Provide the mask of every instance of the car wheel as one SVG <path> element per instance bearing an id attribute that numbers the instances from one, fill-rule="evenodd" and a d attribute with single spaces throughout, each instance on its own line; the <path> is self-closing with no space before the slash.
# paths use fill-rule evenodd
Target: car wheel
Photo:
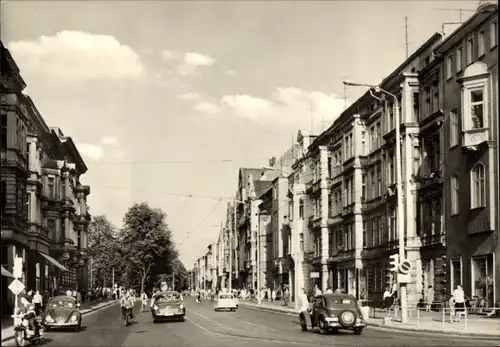
<path id="1" fill-rule="evenodd" d="M 300 320 L 300 324 L 302 331 L 308 331 L 308 328 L 306 323 L 303 317 L 301 315 Z"/>
<path id="2" fill-rule="evenodd" d="M 357 328 L 355 329 L 354 330 L 354 334 L 356 335 L 360 335 L 362 334 L 362 330 L 364 329 L 360 328 Z"/>
<path id="3" fill-rule="evenodd" d="M 328 332 L 328 327 L 324 318 L 325 317 L 321 317 L 318 324 L 320 331 L 321 334 L 324 334 Z"/>
<path id="4" fill-rule="evenodd" d="M 220 310 L 218 308 L 214 308 L 214 311 L 217 312 Z"/>
<path id="5" fill-rule="evenodd" d="M 185 317 L 183 316 L 182 315 L 179 319 L 180 322 L 184 322 L 185 321 Z"/>
<path id="6" fill-rule="evenodd" d="M 332 332 L 335 334 L 338 334 L 339 333 L 339 329 L 335 328 L 333 330 L 332 328 Z"/>

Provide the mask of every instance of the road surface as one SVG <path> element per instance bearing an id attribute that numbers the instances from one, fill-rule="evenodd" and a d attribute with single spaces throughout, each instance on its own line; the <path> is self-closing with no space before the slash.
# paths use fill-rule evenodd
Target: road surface
<path id="1" fill-rule="evenodd" d="M 248 346 L 271 347 L 278 347 L 290 345 L 299 346 L 442 346 L 498 346 L 500 341 L 486 341 L 467 339 L 459 337 L 389 331 L 370 327 L 366 328 L 360 337 L 348 332 L 335 335 L 322 335 L 316 332 L 302 332 L 296 318 L 280 314 L 265 312 L 247 308 L 241 308 L 235 312 L 214 312 L 212 304 L 208 301 L 197 305 L 192 298 L 186 298 L 187 316 L 185 322 L 152 323 L 151 312 L 138 313 L 136 324 L 125 328 L 120 316 L 120 309 L 117 304 L 86 315 L 83 319 L 85 327 L 81 332 L 48 332 L 46 346 L 106 346 L 135 347 L 139 346 L 150 347 L 219 347 L 223 346 L 238 347 Z M 2 344 L 6 346 L 15 346 L 14 340 Z"/>

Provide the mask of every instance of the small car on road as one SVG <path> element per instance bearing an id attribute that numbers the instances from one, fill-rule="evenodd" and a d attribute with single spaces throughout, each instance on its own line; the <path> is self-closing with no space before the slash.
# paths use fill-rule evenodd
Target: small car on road
<path id="1" fill-rule="evenodd" d="M 173 291 L 164 291 L 156 294 L 153 298 L 152 308 L 152 312 L 153 322 L 157 322 L 161 320 L 173 320 L 184 321 L 186 312 L 182 296 L 179 292 Z"/>
<path id="2" fill-rule="evenodd" d="M 319 328 L 321 333 L 326 333 L 330 331 L 337 333 L 340 329 L 353 331 L 356 335 L 361 335 L 363 329 L 366 325 L 358 303 L 355 297 L 349 294 L 336 293 L 330 294 L 321 294 L 313 298 L 312 307 L 308 312 L 301 312 L 299 315 L 300 324 L 303 331 L 306 331 L 311 328 Z"/>
<path id="3" fill-rule="evenodd" d="M 50 329 L 58 328 L 71 329 L 78 332 L 81 328 L 82 322 L 82 316 L 79 307 L 80 305 L 75 298 L 67 296 L 57 296 L 50 299 L 47 303 L 45 311 L 42 314 L 42 323 L 44 326 L 46 331 Z"/>
<path id="4" fill-rule="evenodd" d="M 230 293 L 219 293 L 214 304 L 214 309 L 215 311 L 226 310 L 235 311 L 238 307 L 238 301 L 234 294 Z"/>

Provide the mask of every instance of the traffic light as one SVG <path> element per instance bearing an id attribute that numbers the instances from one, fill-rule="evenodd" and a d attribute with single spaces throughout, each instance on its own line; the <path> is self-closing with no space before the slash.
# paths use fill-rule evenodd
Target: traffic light
<path id="1" fill-rule="evenodd" d="M 21 257 L 17 257 L 17 256 L 14 258 L 13 275 L 16 279 L 22 278 L 23 270 L 23 258 Z"/>
<path id="2" fill-rule="evenodd" d="M 390 255 L 390 271 L 392 271 L 394 272 L 398 270 L 399 262 L 399 255 L 397 254 L 392 254 L 394 255 Z"/>
<path id="3" fill-rule="evenodd" d="M 441 280 L 441 284 L 444 286 L 446 286 L 447 282 L 447 259 L 446 255 L 442 255 L 441 260 L 441 275 L 442 279 Z"/>

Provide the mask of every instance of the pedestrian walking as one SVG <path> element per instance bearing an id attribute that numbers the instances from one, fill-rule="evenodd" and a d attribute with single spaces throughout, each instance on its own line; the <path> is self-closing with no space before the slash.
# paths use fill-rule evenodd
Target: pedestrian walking
<path id="1" fill-rule="evenodd" d="M 141 312 L 144 312 L 147 306 L 147 303 L 148 297 L 146 293 L 147 292 L 142 292 L 141 297 Z"/>
<path id="2" fill-rule="evenodd" d="M 42 296 L 38 290 L 37 290 L 34 295 L 33 297 L 33 301 L 35 312 L 37 316 L 41 314 L 42 308 L 43 300 Z"/>
<path id="3" fill-rule="evenodd" d="M 461 285 L 459 283 L 453 293 L 453 295 L 455 303 L 455 312 L 456 316 L 455 317 L 457 322 L 461 322 L 461 316 L 467 313 L 464 311 L 466 310 L 465 303 L 465 294 Z"/>
<path id="4" fill-rule="evenodd" d="M 434 299 L 434 290 L 432 286 L 433 285 L 429 285 L 427 290 L 426 297 L 426 312 L 430 312 L 431 311 L 431 307 L 433 303 Z"/>

